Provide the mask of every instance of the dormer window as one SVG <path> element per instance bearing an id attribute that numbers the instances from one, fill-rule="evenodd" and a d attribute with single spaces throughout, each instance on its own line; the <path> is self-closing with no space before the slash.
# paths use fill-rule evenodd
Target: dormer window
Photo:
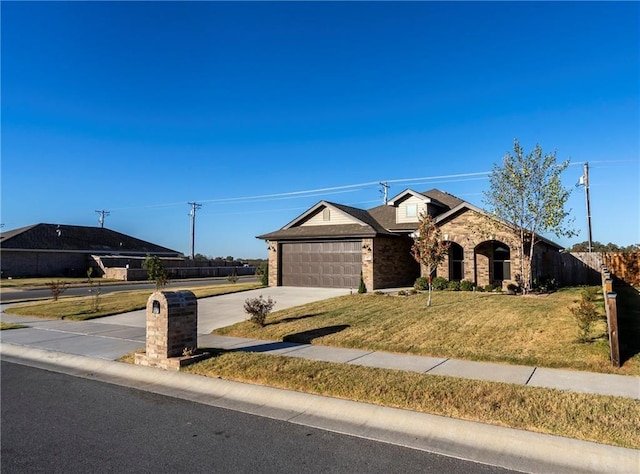
<path id="1" fill-rule="evenodd" d="M 330 209 L 328 208 L 324 208 L 323 213 L 323 221 L 330 221 Z"/>
<path id="2" fill-rule="evenodd" d="M 417 204 L 407 204 L 406 207 L 406 217 L 417 217 Z"/>

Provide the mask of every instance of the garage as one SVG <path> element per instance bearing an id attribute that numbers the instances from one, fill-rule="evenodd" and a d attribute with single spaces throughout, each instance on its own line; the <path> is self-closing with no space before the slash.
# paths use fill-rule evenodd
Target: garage
<path id="1" fill-rule="evenodd" d="M 344 241 L 294 242 L 281 244 L 280 253 L 280 285 L 285 286 L 319 287 L 338 288 L 358 288 L 362 266 L 362 240 Z"/>

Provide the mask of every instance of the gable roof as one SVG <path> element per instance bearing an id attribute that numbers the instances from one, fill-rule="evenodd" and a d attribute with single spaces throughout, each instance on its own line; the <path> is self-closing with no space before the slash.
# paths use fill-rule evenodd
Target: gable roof
<path id="1" fill-rule="evenodd" d="M 467 202 L 461 202 L 459 205 L 442 214 L 438 215 L 433 221 L 437 224 L 441 224 L 445 221 L 456 216 L 457 215 L 466 210 L 472 210 L 484 216 L 491 217 L 489 213 L 482 209 L 474 205 Z M 563 247 L 539 234 L 535 234 L 537 239 L 549 245 L 563 250 Z M 502 225 L 509 227 L 515 232 L 515 226 L 509 222 L 499 219 Z"/>
<path id="2" fill-rule="evenodd" d="M 265 240 L 319 238 L 365 238 L 380 235 L 396 236 L 385 228 L 365 210 L 327 201 L 321 201 L 277 231 L 257 236 L 257 238 Z M 337 210 L 353 218 L 358 223 L 314 226 L 304 226 L 300 225 L 306 220 L 326 208 Z"/>
<path id="3" fill-rule="evenodd" d="M 62 251 L 80 251 L 97 254 L 112 253 L 120 254 L 126 253 L 180 256 L 180 252 L 129 236 L 106 228 L 82 226 L 41 223 L 0 233 L 0 249 L 5 250 Z"/>

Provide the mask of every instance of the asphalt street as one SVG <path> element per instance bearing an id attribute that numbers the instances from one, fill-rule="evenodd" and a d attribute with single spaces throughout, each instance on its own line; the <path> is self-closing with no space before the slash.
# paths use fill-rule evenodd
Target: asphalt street
<path id="1" fill-rule="evenodd" d="M 51 297 L 51 291 L 47 288 L 35 288 L 17 289 L 5 288 L 0 295 L 0 302 L 5 303 L 15 301 L 32 300 Z M 168 283 L 162 290 L 170 290 L 173 288 L 194 288 L 219 284 L 227 284 L 230 282 L 225 278 L 213 278 L 211 279 L 175 280 Z M 104 284 L 100 285 L 100 292 L 102 295 L 120 291 L 143 290 L 155 290 L 155 284 L 143 282 L 124 282 L 121 284 Z M 63 296 L 87 296 L 91 294 L 90 286 L 76 286 L 65 289 Z M 258 281 L 258 277 L 249 276 L 247 277 L 240 277 L 239 282 L 243 282 Z M 97 279 L 92 291 L 97 291 L 99 281 Z"/>
<path id="2" fill-rule="evenodd" d="M 2 426 L 1 471 L 8 474 L 33 473 L 136 473 L 141 472 L 184 473 L 368 473 L 452 473 L 503 474 L 512 471 L 365 439 L 196 403 L 180 399 L 6 362 L 1 363 Z"/>

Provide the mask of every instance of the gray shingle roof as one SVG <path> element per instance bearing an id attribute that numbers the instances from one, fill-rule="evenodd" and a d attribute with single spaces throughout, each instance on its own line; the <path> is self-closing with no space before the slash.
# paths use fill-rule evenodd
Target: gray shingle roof
<path id="1" fill-rule="evenodd" d="M 0 233 L 0 249 L 5 250 L 17 249 L 25 250 L 74 251 L 84 251 L 90 253 L 127 253 L 169 255 L 180 256 L 180 252 L 151 243 L 106 228 L 70 225 L 46 224 L 42 223 Z"/>

